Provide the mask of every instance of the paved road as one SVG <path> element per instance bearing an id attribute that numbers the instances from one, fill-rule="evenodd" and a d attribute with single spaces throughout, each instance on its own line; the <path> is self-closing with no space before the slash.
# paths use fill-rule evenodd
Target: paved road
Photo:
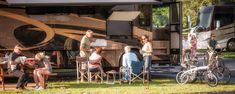
<path id="1" fill-rule="evenodd" d="M 162 66 L 158 67 L 154 72 L 153 70 L 151 74 L 154 75 L 151 77 L 158 78 L 175 78 L 175 77 L 177 73 L 178 72 L 179 72 L 181 67 L 180 66 L 170 67 L 160 67 Z M 230 70 L 232 74 L 231 83 L 235 84 L 235 59 L 224 58 L 225 66 L 227 66 Z M 199 58 L 199 63 L 202 63 L 202 58 Z"/>

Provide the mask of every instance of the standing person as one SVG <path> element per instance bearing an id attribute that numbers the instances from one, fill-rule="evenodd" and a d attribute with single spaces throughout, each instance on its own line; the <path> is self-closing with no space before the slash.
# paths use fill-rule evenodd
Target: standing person
<path id="1" fill-rule="evenodd" d="M 52 73 L 52 68 L 48 58 L 44 55 L 46 54 L 42 52 L 40 52 L 35 55 L 35 59 L 36 63 L 35 63 L 37 66 L 33 72 L 33 77 L 36 84 L 35 89 L 38 90 L 43 90 L 44 88 L 44 82 L 45 84 L 43 76 L 47 76 Z"/>
<path id="2" fill-rule="evenodd" d="M 150 43 L 149 39 L 147 35 L 145 35 L 141 36 L 141 37 L 143 45 L 141 52 L 142 52 L 144 60 L 144 64 L 145 70 L 144 68 L 145 72 L 148 72 L 149 76 L 148 78 L 147 76 L 148 80 L 150 80 L 150 69 L 152 58 L 152 54 L 153 50 L 151 42 Z"/>
<path id="3" fill-rule="evenodd" d="M 92 41 L 93 35 L 93 31 L 89 30 L 87 30 L 86 33 L 81 40 L 80 45 L 80 57 L 85 57 L 89 58 L 89 57 L 91 54 L 91 46 L 90 45 Z M 86 65 L 86 62 L 82 62 L 82 69 L 85 69 Z M 82 75 L 81 80 L 82 83 L 84 81 L 84 77 Z"/>
<path id="4" fill-rule="evenodd" d="M 89 30 L 87 30 L 86 33 L 81 40 L 80 47 L 80 56 L 83 57 L 89 57 L 91 54 L 91 46 L 90 45 L 92 41 L 93 35 L 93 31 Z"/>
<path id="5" fill-rule="evenodd" d="M 22 47 L 20 45 L 16 45 L 14 48 L 14 49 L 10 56 L 9 69 L 10 67 L 9 72 L 9 73 L 16 77 L 18 77 L 17 86 L 16 84 L 16 89 L 25 89 L 25 87 L 29 79 L 29 73 L 26 72 L 28 71 L 22 70 L 21 66 L 22 68 L 22 63 L 24 63 L 16 59 L 18 58 L 23 55 L 21 55 Z"/>

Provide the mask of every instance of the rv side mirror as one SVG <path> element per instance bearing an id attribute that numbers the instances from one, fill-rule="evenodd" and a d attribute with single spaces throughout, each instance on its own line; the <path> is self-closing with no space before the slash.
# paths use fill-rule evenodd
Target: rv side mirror
<path id="1" fill-rule="evenodd" d="M 216 29 L 217 31 L 220 27 L 220 21 L 218 20 L 216 20 Z"/>
<path id="2" fill-rule="evenodd" d="M 192 25 L 190 17 L 188 14 L 187 19 L 187 24 L 188 28 L 191 28 L 191 23 Z"/>

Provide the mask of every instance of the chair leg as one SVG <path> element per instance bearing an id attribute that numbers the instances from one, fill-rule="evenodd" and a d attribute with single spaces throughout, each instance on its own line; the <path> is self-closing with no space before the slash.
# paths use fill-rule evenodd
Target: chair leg
<path id="1" fill-rule="evenodd" d="M 116 79 L 114 78 L 116 78 L 116 74 L 113 74 L 113 82 L 114 84 Z"/>
<path id="2" fill-rule="evenodd" d="M 145 82 L 145 72 L 143 72 L 143 85 Z"/>
<path id="3" fill-rule="evenodd" d="M 107 73 L 106 80 L 107 80 L 106 83 L 109 83 L 109 73 Z"/>
<path id="4" fill-rule="evenodd" d="M 76 61 L 76 67 L 77 75 L 77 79 L 78 81 L 80 77 L 79 76 L 79 62 Z"/>
<path id="5" fill-rule="evenodd" d="M 104 74 L 100 73 L 101 77 L 101 83 L 103 83 L 103 75 Z"/>
<path id="6" fill-rule="evenodd" d="M 129 84 L 131 84 L 132 78 L 131 74 L 129 74 Z"/>
<path id="7" fill-rule="evenodd" d="M 89 79 L 87 79 L 90 84 L 91 81 L 91 73 L 89 72 L 87 72 L 87 78 Z"/>

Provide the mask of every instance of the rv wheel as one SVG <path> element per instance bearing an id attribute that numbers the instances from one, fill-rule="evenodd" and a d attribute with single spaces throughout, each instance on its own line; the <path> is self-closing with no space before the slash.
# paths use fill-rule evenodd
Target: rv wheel
<path id="1" fill-rule="evenodd" d="M 228 41 L 227 46 L 228 51 L 235 51 L 235 39 L 232 39 Z"/>

